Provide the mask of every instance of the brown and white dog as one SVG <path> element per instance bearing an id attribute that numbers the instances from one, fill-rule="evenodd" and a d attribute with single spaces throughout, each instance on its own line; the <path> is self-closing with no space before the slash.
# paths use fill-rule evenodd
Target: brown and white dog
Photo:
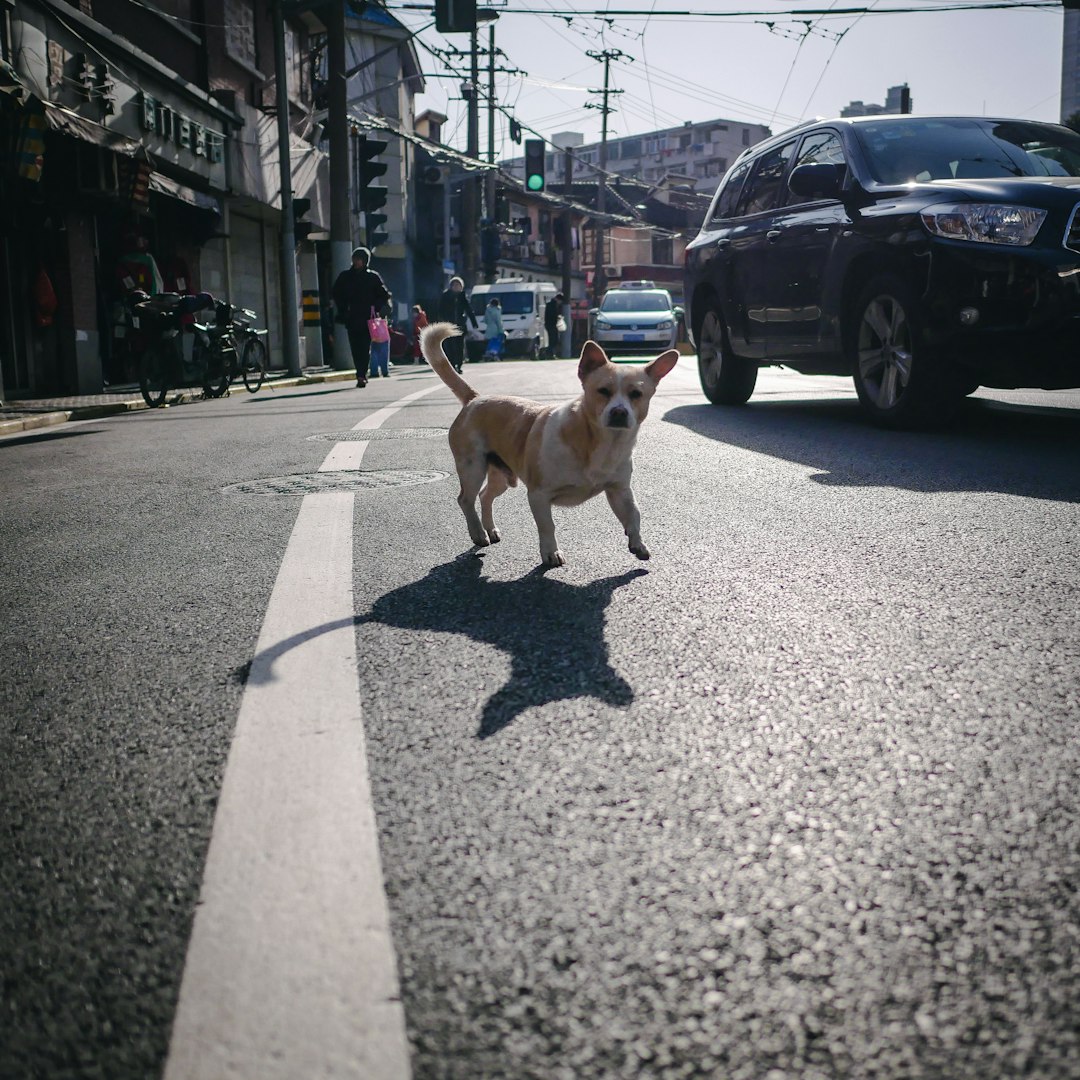
<path id="1" fill-rule="evenodd" d="M 492 501 L 521 479 L 526 486 L 530 506 L 538 528 L 542 563 L 547 566 L 565 565 L 555 537 L 552 506 L 575 506 L 603 492 L 629 539 L 629 550 L 643 561 L 651 556 L 640 535 L 640 516 L 630 484 L 636 436 L 660 380 L 673 369 L 679 354 L 671 349 L 644 366 L 615 366 L 596 342 L 585 342 L 577 371 L 584 392 L 572 401 L 554 407 L 511 396 L 480 396 L 455 370 L 442 349 L 442 341 L 461 332 L 450 323 L 435 323 L 421 331 L 421 350 L 430 365 L 463 404 L 448 433 L 461 487 L 458 499 L 473 543 L 480 548 L 501 539 L 492 517 Z M 479 495 L 481 513 L 478 517 L 475 504 Z"/>

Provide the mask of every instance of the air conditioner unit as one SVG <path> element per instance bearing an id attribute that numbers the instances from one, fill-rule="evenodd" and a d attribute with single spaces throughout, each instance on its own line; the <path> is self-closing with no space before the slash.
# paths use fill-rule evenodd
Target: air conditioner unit
<path id="1" fill-rule="evenodd" d="M 607 279 L 617 278 L 621 278 L 621 271 L 618 266 L 610 265 L 606 265 L 604 268 L 604 274 Z"/>
<path id="2" fill-rule="evenodd" d="M 534 255 L 541 256 L 545 255 L 546 247 L 544 240 L 535 240 L 530 242 L 530 248 Z"/>

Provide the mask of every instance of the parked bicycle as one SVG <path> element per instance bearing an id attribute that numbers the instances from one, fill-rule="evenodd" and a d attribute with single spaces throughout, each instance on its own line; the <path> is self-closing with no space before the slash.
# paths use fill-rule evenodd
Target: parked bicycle
<path id="1" fill-rule="evenodd" d="M 268 351 L 266 344 L 267 330 L 255 328 L 254 323 L 257 317 L 254 311 L 244 308 L 233 308 L 232 313 L 232 320 L 235 360 L 246 389 L 251 393 L 257 392 L 264 382 L 267 372 Z"/>
<path id="2" fill-rule="evenodd" d="M 134 304 L 132 322 L 135 328 L 143 331 L 148 340 L 140 359 L 140 390 L 149 408 L 157 408 L 164 404 L 169 389 L 189 385 L 202 385 L 205 393 L 212 397 L 217 383 L 212 380 L 211 362 L 213 357 L 210 351 L 193 350 L 191 370 L 185 370 L 182 342 L 184 317 L 215 305 L 213 298 L 208 292 L 185 297 L 174 293 L 162 293 Z"/>
<path id="3" fill-rule="evenodd" d="M 226 394 L 235 379 L 242 378 L 246 389 L 253 394 L 260 389 L 266 377 L 267 365 L 266 331 L 254 328 L 255 312 L 234 307 L 225 300 L 216 300 L 207 292 L 193 296 L 161 294 L 135 304 L 134 326 L 138 329 L 145 321 L 150 340 L 142 356 L 140 367 L 140 386 L 145 402 L 153 408 L 163 405 L 170 387 L 201 385 L 207 398 L 217 398 Z M 190 364 L 185 364 L 183 352 L 184 316 L 210 309 L 215 313 L 212 322 L 192 322 L 187 328 L 193 336 Z"/>

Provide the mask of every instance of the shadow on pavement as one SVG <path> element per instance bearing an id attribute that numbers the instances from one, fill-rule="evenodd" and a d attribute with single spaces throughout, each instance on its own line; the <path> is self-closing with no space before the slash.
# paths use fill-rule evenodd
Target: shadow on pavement
<path id="1" fill-rule="evenodd" d="M 882 486 L 921 492 L 990 492 L 1072 503 L 1080 502 L 1080 411 L 1036 409 L 982 400 L 965 400 L 948 426 L 924 431 L 891 431 L 874 427 L 865 418 L 854 400 L 816 399 L 754 402 L 744 407 L 719 407 L 707 404 L 678 406 L 665 412 L 662 419 L 711 439 L 818 470 L 809 479 L 822 485 L 843 487 Z"/>
<path id="2" fill-rule="evenodd" d="M 236 679 L 271 680 L 275 658 L 311 639 L 347 625 L 379 624 L 400 629 L 453 633 L 494 646 L 511 656 L 511 673 L 508 682 L 485 703 L 477 736 L 482 739 L 496 734 L 527 709 L 556 701 L 592 697 L 606 704 L 627 707 L 634 699 L 633 689 L 610 665 L 604 632 L 604 614 L 615 590 L 647 573 L 643 567 L 579 586 L 546 576 L 541 567 L 515 581 L 503 582 L 482 578 L 483 558 L 471 551 L 431 570 L 424 578 L 391 591 L 376 600 L 368 614 L 315 627 L 274 646 L 234 673 Z"/>
<path id="3" fill-rule="evenodd" d="M 630 685 L 611 668 L 604 633 L 604 613 L 615 590 L 648 572 L 641 568 L 579 586 L 546 576 L 541 567 L 510 583 L 482 578 L 483 557 L 468 552 L 447 564 L 433 568 L 423 579 L 389 592 L 375 602 L 368 616 L 358 618 L 358 623 L 373 622 L 397 628 L 455 633 L 497 647 L 511 656 L 510 680 L 485 703 L 477 737 L 486 738 L 497 733 L 526 709 L 556 701 L 590 696 L 610 705 L 627 706 L 635 699 Z"/>
<path id="4" fill-rule="evenodd" d="M 91 429 L 78 428 L 71 430 L 52 430 L 48 428 L 33 429 L 0 439 L 0 447 L 8 447 L 26 444 L 32 442 L 37 443 L 77 437 L 86 435 L 103 433 L 101 428 Z"/>

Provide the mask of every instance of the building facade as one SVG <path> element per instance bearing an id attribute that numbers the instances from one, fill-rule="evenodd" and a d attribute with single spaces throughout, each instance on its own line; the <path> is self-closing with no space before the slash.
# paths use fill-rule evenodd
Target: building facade
<path id="1" fill-rule="evenodd" d="M 255 309 L 270 330 L 271 360 L 280 362 L 280 191 L 276 123 L 269 111 L 275 96 L 272 25 L 266 6 L 253 0 L 159 0 L 153 7 L 126 0 L 5 0 L 3 40 L 19 95 L 3 95 L 0 132 L 6 152 L 0 165 L 0 369 L 5 397 L 91 393 L 134 379 L 137 360 L 122 315 L 123 299 L 137 287 L 151 293 L 205 291 Z M 294 195 L 310 198 L 316 221 L 326 205 L 326 155 L 310 140 L 311 82 L 307 68 L 310 34 L 319 26 L 309 17 L 289 21 L 286 32 Z M 298 258 L 314 260 L 314 245 L 306 244 Z"/>

